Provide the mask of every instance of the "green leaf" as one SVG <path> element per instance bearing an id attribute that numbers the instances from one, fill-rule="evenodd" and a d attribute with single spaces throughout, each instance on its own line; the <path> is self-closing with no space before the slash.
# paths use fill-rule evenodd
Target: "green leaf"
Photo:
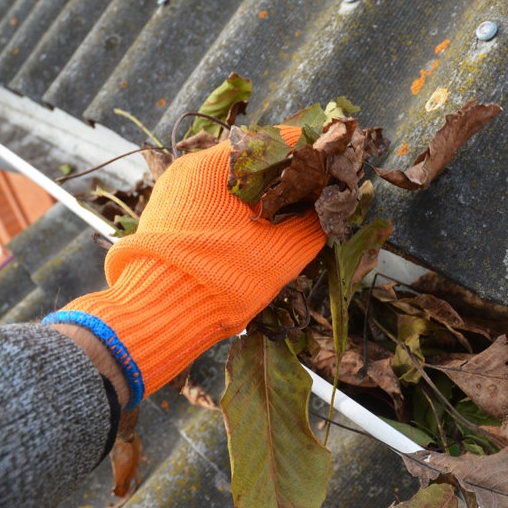
<path id="1" fill-rule="evenodd" d="M 379 417 L 384 421 L 409 438 L 415 442 L 423 447 L 426 447 L 435 442 L 433 437 L 430 436 L 422 430 L 408 424 L 383 417 Z"/>
<path id="2" fill-rule="evenodd" d="M 321 506 L 325 498 L 330 460 L 330 452 L 317 441 L 310 428 L 308 421 L 308 403 L 311 390 L 311 379 L 289 349 L 285 341 L 271 342 L 259 332 L 233 342 L 226 368 L 226 391 L 221 402 L 226 424 L 232 471 L 231 487 L 236 507 L 304 507 L 309 508 Z"/>
<path id="3" fill-rule="evenodd" d="M 74 171 L 74 167 L 72 165 L 68 164 L 63 164 L 59 166 L 59 170 L 64 176 L 68 176 L 69 175 Z"/>
<path id="4" fill-rule="evenodd" d="M 395 508 L 458 508 L 458 499 L 455 494 L 455 490 L 453 486 L 445 483 L 442 484 L 433 484 L 426 488 L 420 488 L 414 496 L 409 500 L 392 506 Z"/>
<path id="5" fill-rule="evenodd" d="M 305 125 L 319 134 L 321 134 L 323 125 L 327 118 L 320 104 L 317 103 L 300 111 L 281 122 L 281 124 L 303 128 Z"/>
<path id="6" fill-rule="evenodd" d="M 231 127 L 230 141 L 232 150 L 230 158 L 230 173 L 228 183 L 229 190 L 245 202 L 254 203 L 259 200 L 267 185 L 289 165 L 290 161 L 287 157 L 292 148 L 285 143 L 280 133 L 280 129 L 271 126 L 263 127 L 252 125 L 248 127 Z"/>
<path id="7" fill-rule="evenodd" d="M 378 218 L 363 227 L 359 230 L 348 240 L 341 244 L 336 244 L 336 254 L 338 262 L 341 264 L 341 274 L 343 278 L 344 290 L 344 294 L 349 303 L 353 295 L 362 280 L 377 263 L 377 255 L 380 249 L 392 232 L 392 225 L 390 221 Z"/>
<path id="8" fill-rule="evenodd" d="M 375 188 L 370 180 L 365 180 L 359 188 L 358 205 L 355 211 L 349 220 L 349 223 L 353 225 L 359 226 L 363 223 L 367 216 L 368 211 L 370 206 L 374 200 L 375 196 Z"/>
<path id="9" fill-rule="evenodd" d="M 127 236 L 136 232 L 138 226 L 139 220 L 132 217 L 128 215 L 124 215 L 120 216 L 115 216 L 115 224 L 120 224 L 123 229 L 118 228 L 114 236 L 119 237 Z"/>
<path id="10" fill-rule="evenodd" d="M 346 118 L 352 114 L 357 113 L 360 109 L 359 107 L 355 106 L 344 96 L 340 96 L 334 101 L 330 101 L 325 108 L 324 112 L 325 116 L 324 127 L 326 127 L 331 124 L 334 119 Z"/>
<path id="11" fill-rule="evenodd" d="M 318 139 L 321 134 L 323 129 L 323 125 L 327 118 L 320 104 L 317 103 L 300 111 L 281 122 L 284 125 L 288 125 L 302 128 L 302 133 L 295 146 L 295 151 L 301 149 L 308 144 L 313 144 Z"/>
<path id="12" fill-rule="evenodd" d="M 455 407 L 459 413 L 463 416 L 468 420 L 476 425 L 483 425 L 498 426 L 501 422 L 497 419 L 487 414 L 478 407 L 471 399 L 466 399 L 459 402 Z"/>
<path id="13" fill-rule="evenodd" d="M 235 103 L 248 99 L 252 92 L 252 83 L 250 79 L 243 78 L 236 73 L 232 73 L 221 85 L 212 92 L 199 109 L 200 113 L 206 114 L 224 121 L 226 120 L 230 109 Z M 186 138 L 196 134 L 203 130 L 212 134 L 218 138 L 220 134 L 222 127 L 208 119 L 197 117 L 189 130 L 186 134 Z"/>
<path id="14" fill-rule="evenodd" d="M 476 455 L 486 455 L 486 454 L 483 448 L 479 445 L 474 443 L 469 440 L 463 440 L 463 445 L 466 451 L 470 453 L 472 453 Z"/>
<path id="15" fill-rule="evenodd" d="M 390 221 L 378 218 L 355 233 L 350 239 L 343 243 L 335 242 L 333 255 L 325 254 L 328 276 L 329 292 L 334 344 L 337 357 L 338 366 L 347 347 L 348 331 L 348 309 L 354 293 L 361 281 L 370 270 L 376 266 L 378 253 L 381 247 L 392 232 L 392 225 Z M 335 369 L 334 390 L 330 407 L 329 417 L 331 420 L 335 390 L 338 384 L 338 377 L 339 369 Z M 325 443 L 328 437 L 329 428 L 327 428 Z"/>

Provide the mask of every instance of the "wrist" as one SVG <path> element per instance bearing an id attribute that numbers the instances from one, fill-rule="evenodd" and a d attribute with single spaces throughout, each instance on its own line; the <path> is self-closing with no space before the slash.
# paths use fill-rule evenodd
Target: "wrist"
<path id="1" fill-rule="evenodd" d="M 85 328 L 76 325 L 59 323 L 61 324 L 51 324 L 52 328 L 65 335 L 76 343 L 88 356 L 100 374 L 106 377 L 112 384 L 117 394 L 119 402 L 122 408 L 126 406 L 130 397 L 130 390 L 126 379 L 120 366 L 108 349 L 93 333 Z"/>

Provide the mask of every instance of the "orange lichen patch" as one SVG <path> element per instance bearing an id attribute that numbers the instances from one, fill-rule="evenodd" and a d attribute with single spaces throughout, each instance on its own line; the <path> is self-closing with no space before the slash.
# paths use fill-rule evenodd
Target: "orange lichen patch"
<path id="1" fill-rule="evenodd" d="M 444 41 L 439 44 L 435 47 L 435 54 L 438 54 L 446 49 L 450 43 L 450 40 L 446 39 Z"/>
<path id="2" fill-rule="evenodd" d="M 158 107 L 162 107 L 166 106 L 167 103 L 165 98 L 161 98 L 156 104 Z"/>
<path id="3" fill-rule="evenodd" d="M 9 22 L 10 26 L 14 27 L 18 26 L 19 22 L 19 18 L 15 16 L 14 16 L 10 18 Z"/>
<path id="4" fill-rule="evenodd" d="M 426 78 L 431 75 L 434 70 L 439 66 L 439 60 L 434 60 L 431 65 L 429 70 L 420 69 L 420 77 L 414 81 L 411 86 L 411 92 L 413 95 L 417 95 L 423 87 L 425 83 Z"/>
<path id="5" fill-rule="evenodd" d="M 434 60 L 432 63 L 431 67 L 428 72 L 428 76 L 429 75 L 439 66 L 440 62 L 439 60 Z"/>
<path id="6" fill-rule="evenodd" d="M 165 412 L 169 412 L 169 402 L 167 400 L 163 400 L 160 404 L 160 406 Z"/>
<path id="7" fill-rule="evenodd" d="M 122 80 L 122 82 L 120 83 L 120 87 L 123 91 L 124 90 L 128 87 L 128 82 L 126 80 Z"/>
<path id="8" fill-rule="evenodd" d="M 426 70 L 421 68 L 420 73 L 420 77 L 414 81 L 413 82 L 411 86 L 411 92 L 413 95 L 417 95 L 423 87 L 426 77 L 428 74 Z"/>
<path id="9" fill-rule="evenodd" d="M 268 12 L 269 11 L 263 10 L 265 11 L 260 11 L 258 15 L 260 19 L 264 19 L 263 20 L 267 18 Z"/>
<path id="10" fill-rule="evenodd" d="M 397 151 L 397 154 L 402 156 L 403 155 L 407 155 L 408 152 L 410 147 L 407 143 L 403 143 Z"/>

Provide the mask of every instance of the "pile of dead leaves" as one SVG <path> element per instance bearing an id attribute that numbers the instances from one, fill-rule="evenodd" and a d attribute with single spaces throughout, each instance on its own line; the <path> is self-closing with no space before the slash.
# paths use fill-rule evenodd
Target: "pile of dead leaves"
<path id="1" fill-rule="evenodd" d="M 276 126 L 233 126 L 237 115 L 244 112 L 252 87 L 250 81 L 233 74 L 206 101 L 183 140 L 174 144 L 172 153 L 162 147 L 144 152 L 155 180 L 181 152 L 202 150 L 229 136 L 232 148 L 228 190 L 247 203 L 259 205 L 259 216 L 252 220 L 267 220 L 277 223 L 314 207 L 329 241 L 316 260 L 249 325 L 247 335 L 234 342 L 227 365 L 227 389 L 221 404 L 228 433 L 232 470 L 232 490 L 235 503 L 262 507 L 275 497 L 281 505 L 320 506 L 325 496 L 330 455 L 309 428 L 307 403 L 311 387 L 301 361 L 358 400 L 429 451 L 405 457 L 407 468 L 424 483 L 448 484 L 421 490 L 416 506 L 438 506 L 446 496 L 456 497 L 456 489 L 461 489 L 472 507 L 475 498 L 486 506 L 505 506 L 508 496 L 506 485 L 506 447 L 508 443 L 508 377 L 507 308 L 487 304 L 431 275 L 410 286 L 378 277 L 382 284 L 365 287 L 361 281 L 376 266 L 378 252 L 393 231 L 391 222 L 380 218 L 367 220 L 369 206 L 374 198 L 374 186 L 365 170 L 411 192 L 427 187 L 444 169 L 458 149 L 502 110 L 497 104 L 467 103 L 458 113 L 446 117 L 444 125 L 407 171 L 379 169 L 372 164 L 390 146 L 380 128 L 363 128 L 352 115 L 359 110 L 342 96 L 322 108 L 318 103 L 280 122 L 301 128 L 301 136 L 294 147 L 288 146 Z M 131 220 L 123 219 L 121 210 L 116 209 L 116 223 L 129 234 L 134 228 Z M 478 455 L 483 467 L 499 471 L 485 480 L 470 454 Z M 145 200 L 145 189 L 139 188 L 135 194 Z M 252 369 L 251 365 L 263 365 L 264 369 Z"/>

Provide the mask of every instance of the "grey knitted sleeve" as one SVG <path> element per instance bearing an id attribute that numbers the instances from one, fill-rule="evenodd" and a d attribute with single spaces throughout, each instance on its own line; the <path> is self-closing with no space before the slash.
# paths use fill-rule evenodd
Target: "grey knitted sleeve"
<path id="1" fill-rule="evenodd" d="M 80 485 L 87 475 L 102 459 L 111 447 L 117 429 L 119 414 L 118 400 L 110 383 L 101 377 L 85 353 L 72 341 L 50 327 L 39 324 L 0 325 L 0 507 L 54 507 Z"/>

